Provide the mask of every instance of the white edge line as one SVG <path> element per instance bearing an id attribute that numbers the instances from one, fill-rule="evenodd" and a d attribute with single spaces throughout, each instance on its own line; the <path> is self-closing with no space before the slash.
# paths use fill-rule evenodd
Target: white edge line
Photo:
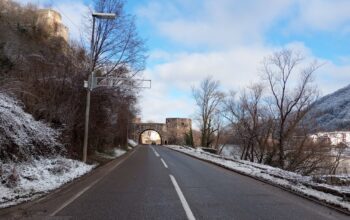
<path id="1" fill-rule="evenodd" d="M 63 204 L 56 210 L 54 212 L 50 214 L 51 217 L 55 216 L 55 215 L 66 207 L 73 202 L 79 197 L 83 194 L 98 182 L 101 179 L 97 179 L 99 180 L 96 180 L 90 185 L 86 187 L 81 191 L 71 198 L 66 202 Z"/>
<path id="2" fill-rule="evenodd" d="M 91 184 L 83 189 L 83 190 L 79 192 L 68 200 L 68 201 L 63 204 L 57 209 L 48 216 L 52 217 L 54 216 L 66 207 L 73 202 L 88 190 L 101 180 L 108 174 L 117 167 L 123 162 L 127 159 L 132 155 L 133 155 L 135 151 L 132 151 L 127 157 L 120 161 L 109 169 L 108 170 L 105 174 L 96 180 Z"/>
<path id="3" fill-rule="evenodd" d="M 161 158 L 161 160 L 165 168 L 169 168 L 168 167 L 164 160 Z"/>
<path id="4" fill-rule="evenodd" d="M 186 214 L 188 220 L 195 220 L 195 218 L 185 198 L 175 178 L 175 177 L 170 174 L 171 175 L 169 175 L 172 182 L 179 197 Z"/>

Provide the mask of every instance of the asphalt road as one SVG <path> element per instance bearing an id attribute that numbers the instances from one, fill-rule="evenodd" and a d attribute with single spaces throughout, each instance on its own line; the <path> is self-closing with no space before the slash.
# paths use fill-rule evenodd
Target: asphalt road
<path id="1" fill-rule="evenodd" d="M 237 219 L 241 220 L 248 219 L 313 219 L 317 220 L 326 219 L 349 219 L 349 217 L 330 209 L 280 189 L 258 181 L 235 173 L 222 168 L 193 158 L 160 146 L 141 146 L 130 157 L 102 179 L 90 188 L 85 190 L 70 201 L 55 214 L 56 218 L 79 219 L 203 219 Z"/>

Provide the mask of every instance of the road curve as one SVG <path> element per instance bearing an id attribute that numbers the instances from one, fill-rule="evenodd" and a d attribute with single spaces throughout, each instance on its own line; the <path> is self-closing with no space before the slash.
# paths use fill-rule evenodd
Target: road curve
<path id="1" fill-rule="evenodd" d="M 331 209 L 320 205 L 275 187 L 193 158 L 160 146 L 140 146 L 134 154 L 100 181 L 55 213 L 55 217 L 79 219 L 202 219 L 299 219 L 349 219 L 349 217 Z"/>

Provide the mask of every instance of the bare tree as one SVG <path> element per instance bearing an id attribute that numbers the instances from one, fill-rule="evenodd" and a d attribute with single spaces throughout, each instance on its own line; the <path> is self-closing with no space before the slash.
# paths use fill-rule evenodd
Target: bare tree
<path id="1" fill-rule="evenodd" d="M 216 130 L 215 134 L 215 138 L 214 147 L 215 149 L 219 150 L 220 146 L 219 146 L 222 139 L 223 134 L 224 130 L 224 122 L 222 117 L 222 113 L 221 110 L 219 111 L 217 111 L 214 117 L 214 129 Z"/>
<path id="2" fill-rule="evenodd" d="M 224 98 L 224 94 L 219 89 L 220 85 L 219 81 L 215 81 L 212 77 L 206 77 L 200 84 L 198 88 L 192 87 L 192 93 L 194 98 L 198 109 L 197 114 L 200 125 L 201 133 L 201 145 L 204 147 L 210 147 L 213 140 L 213 134 L 217 131 L 214 125 L 215 115 L 219 110 L 219 106 L 222 102 Z"/>
<path id="3" fill-rule="evenodd" d="M 271 95 L 266 100 L 263 94 L 264 87 L 260 84 L 255 84 L 245 89 L 237 99 L 236 94 L 232 91 L 225 101 L 224 106 L 225 117 L 228 121 L 242 150 L 241 155 L 241 159 L 248 160 L 280 167 L 284 169 L 304 174 L 308 174 L 322 170 L 327 171 L 333 162 L 329 158 L 331 148 L 328 143 L 314 142 L 310 137 L 312 121 L 305 116 L 312 106 L 312 104 L 317 98 L 317 91 L 312 82 L 312 75 L 319 66 L 315 63 L 309 64 L 306 68 L 301 66 L 302 59 L 300 55 L 296 54 L 289 50 L 283 50 L 264 60 L 264 71 Z M 299 72 L 299 78 L 294 76 Z"/>
<path id="4" fill-rule="evenodd" d="M 318 94 L 316 88 L 312 85 L 313 73 L 321 66 L 314 62 L 305 67 L 301 66 L 303 58 L 300 54 L 288 49 L 285 49 L 275 53 L 271 56 L 265 58 L 263 64 L 263 72 L 264 78 L 268 84 L 272 96 L 270 102 L 271 111 L 277 124 L 276 134 L 278 155 L 278 164 L 281 168 L 285 168 L 285 151 L 288 144 L 287 140 L 291 138 L 294 131 L 300 123 L 306 114 L 310 109 L 311 104 L 316 100 Z M 300 74 L 296 84 L 293 86 L 293 80 L 296 76 L 296 74 Z"/>
<path id="5" fill-rule="evenodd" d="M 37 119 L 43 120 L 62 130 L 62 140 L 70 156 L 79 157 L 84 127 L 85 90 L 82 85 L 90 68 L 90 62 L 89 55 L 86 50 L 78 45 L 69 44 L 62 39 L 46 32 L 36 25 L 37 17 L 37 8 L 33 6 L 22 6 L 11 1 L 0 1 L 0 67 L 0 91 L 12 92 L 25 106 L 27 112 L 32 114 Z M 107 74 L 130 78 L 143 69 L 145 60 L 144 41 L 137 36 L 133 17 L 124 13 L 123 1 L 102 0 L 95 2 L 95 12 L 114 12 L 119 15 L 115 21 L 97 20 L 95 50 L 96 74 Z M 136 114 L 137 91 L 129 84 L 111 89 L 103 87 L 95 89 L 92 99 L 91 120 L 90 126 L 94 131 L 90 136 L 91 152 L 113 146 L 124 145 L 126 141 L 128 121 Z"/>
<path id="6" fill-rule="evenodd" d="M 272 124 L 270 118 L 271 118 L 267 113 L 264 103 L 262 103 L 263 87 L 261 84 L 254 84 L 247 88 L 249 89 L 243 91 L 239 98 L 236 98 L 236 92 L 231 91 L 224 103 L 224 116 L 228 121 L 233 132 L 238 140 L 242 150 L 241 159 L 253 161 L 257 161 L 261 163 L 264 158 L 268 140 L 272 132 Z"/>
<path id="7" fill-rule="evenodd" d="M 339 165 L 345 160 L 344 157 L 344 152 L 348 146 L 343 143 L 341 143 L 336 146 L 335 147 L 333 150 L 335 154 L 334 159 L 334 161 L 330 167 L 329 174 L 331 175 L 335 175 L 337 170 L 338 170 Z"/>
<path id="8" fill-rule="evenodd" d="M 144 40 L 139 37 L 136 30 L 135 21 L 134 17 L 125 13 L 124 8 L 124 0 L 94 0 L 94 9 L 96 12 L 115 13 L 117 17 L 112 20 L 100 19 L 96 19 L 96 25 L 95 38 L 93 48 L 94 52 L 94 56 L 92 60 L 92 70 L 97 69 L 99 74 L 107 76 L 114 75 L 112 76 L 132 77 L 144 69 L 146 57 L 145 53 L 146 49 L 144 44 Z M 122 70 L 128 70 L 126 71 L 120 71 Z"/>

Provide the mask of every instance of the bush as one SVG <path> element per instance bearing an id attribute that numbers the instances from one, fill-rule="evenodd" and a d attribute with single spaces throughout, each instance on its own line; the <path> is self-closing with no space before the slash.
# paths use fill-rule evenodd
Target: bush
<path id="1" fill-rule="evenodd" d="M 10 165 L 8 165 L 0 164 L 0 183 L 9 188 L 13 188 L 17 186 L 19 182 L 20 178 L 20 177 L 15 167 Z"/>

